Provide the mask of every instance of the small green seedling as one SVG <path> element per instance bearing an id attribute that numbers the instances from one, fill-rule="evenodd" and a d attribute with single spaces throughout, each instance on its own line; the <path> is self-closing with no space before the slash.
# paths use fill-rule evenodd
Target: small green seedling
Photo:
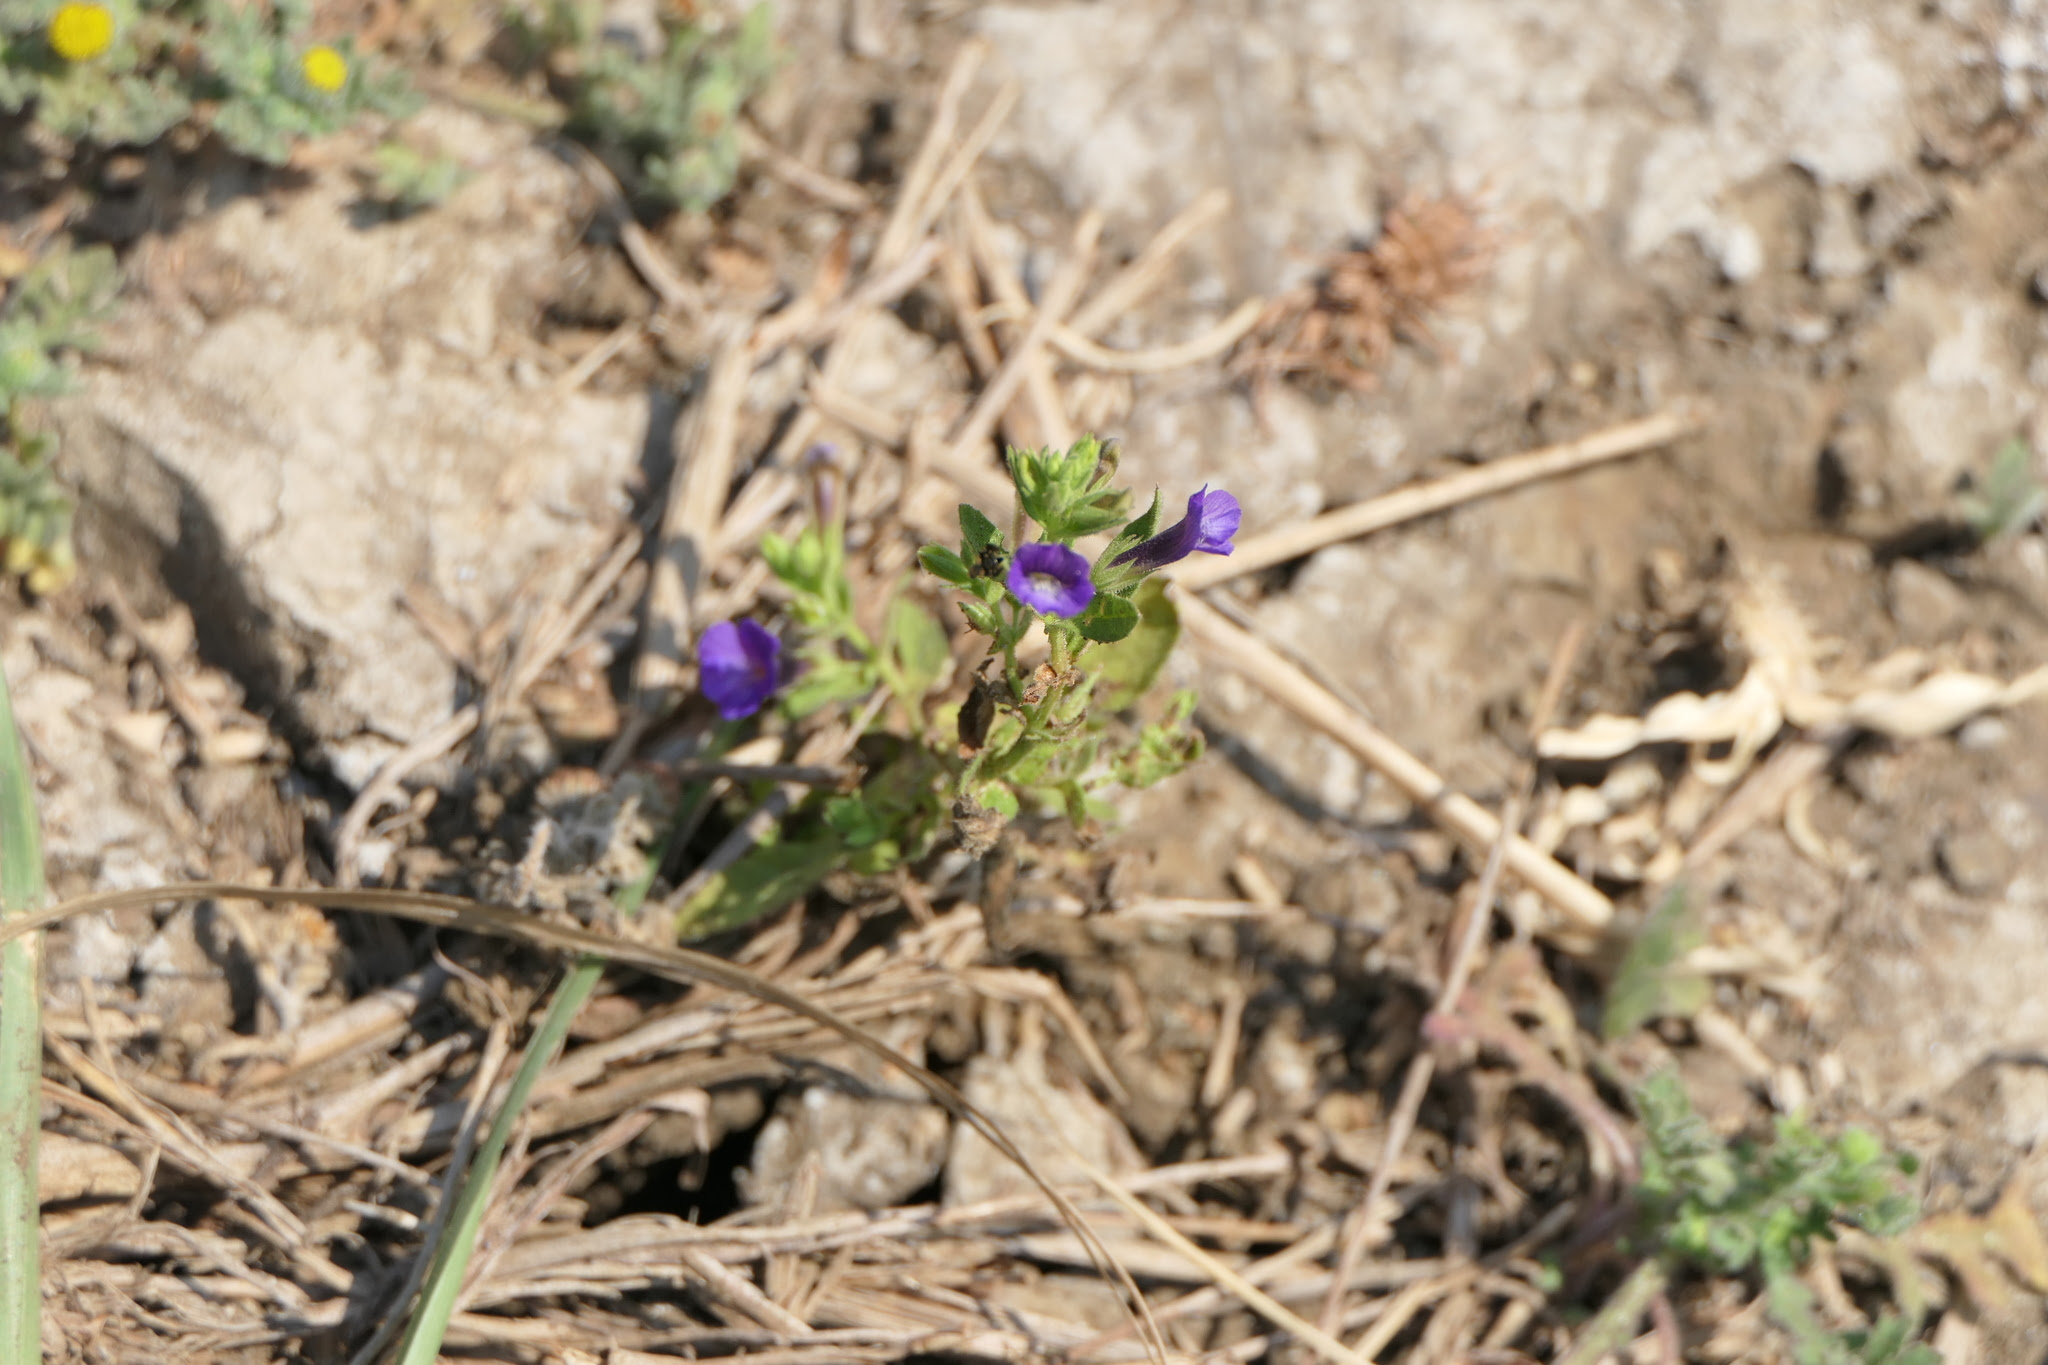
<path id="1" fill-rule="evenodd" d="M 1712 985 L 1706 977 L 1683 970 L 1683 958 L 1704 941 L 1705 935 L 1691 909 L 1685 883 L 1677 883 L 1654 907 L 1637 933 L 1609 989 L 1601 1023 L 1602 1036 L 1611 1041 L 1627 1035 L 1656 1017 L 1689 1018 L 1706 1005 Z"/>
<path id="2" fill-rule="evenodd" d="M 1998 449 L 1982 485 L 1959 499 L 1963 517 L 1982 544 L 1989 545 L 2030 528 L 2048 508 L 2048 492 L 2036 470 L 2034 454 L 2028 442 L 2017 437 Z"/>
<path id="3" fill-rule="evenodd" d="M 33 401 L 69 392 L 76 381 L 70 355 L 95 345 L 97 324 L 109 314 L 121 280 L 112 252 L 103 246 L 74 251 L 65 246 L 47 255 L 11 286 L 0 309 L 0 539 L 5 541 L 0 563 L 8 573 L 22 577 L 32 592 L 47 593 L 61 587 L 76 571 L 71 537 L 72 505 L 53 472 L 55 436 L 31 430 Z"/>
<path id="4" fill-rule="evenodd" d="M 567 132 L 585 142 L 631 186 L 664 204 L 690 211 L 705 209 L 729 193 L 739 168 L 738 114 L 777 66 L 769 6 L 757 4 L 736 28 L 721 32 L 664 17 L 658 32 L 640 36 L 606 32 L 603 6 L 594 0 L 553 0 L 540 23 L 529 31 L 529 41 L 548 54 L 548 70 L 570 111 Z"/>
<path id="5" fill-rule="evenodd" d="M 442 203 L 471 177 L 459 160 L 445 155 L 426 153 L 402 142 L 386 141 L 376 148 L 373 157 L 373 171 L 368 188 L 370 197 L 401 215 L 414 213 Z"/>
<path id="6" fill-rule="evenodd" d="M 1628 1282 L 1584 1329 L 1566 1362 L 1582 1365 L 1630 1334 L 1645 1305 L 1677 1272 L 1688 1267 L 1714 1274 L 1761 1277 L 1767 1315 L 1786 1332 L 1798 1365 L 1939 1365 L 1933 1350 L 1913 1343 L 1919 1323 L 1905 1316 L 1885 1315 L 1869 1328 L 1837 1333 L 1825 1328 L 1798 1273 L 1816 1240 L 1832 1239 L 1836 1224 L 1855 1224 L 1879 1239 L 1904 1233 L 1917 1219 L 1917 1204 L 1901 1185 L 1915 1167 L 1911 1157 L 1889 1155 L 1875 1136 L 1853 1129 L 1831 1139 L 1816 1132 L 1797 1116 L 1778 1119 L 1770 1142 L 1725 1142 L 1697 1115 L 1676 1075 L 1663 1071 L 1640 1084 L 1633 1097 L 1645 1131 L 1641 1181 L 1635 1193 L 1640 1217 L 1629 1245 L 1641 1258 Z"/>

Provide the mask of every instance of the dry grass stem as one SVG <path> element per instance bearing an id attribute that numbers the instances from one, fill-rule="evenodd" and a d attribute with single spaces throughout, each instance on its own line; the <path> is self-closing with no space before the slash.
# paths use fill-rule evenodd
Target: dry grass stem
<path id="1" fill-rule="evenodd" d="M 677 272 L 647 232 L 628 216 L 622 216 L 617 229 L 622 249 L 641 276 L 654 291 L 666 310 L 680 313 L 693 320 L 701 319 L 706 313 L 707 305 L 700 289 Z"/>
<path id="2" fill-rule="evenodd" d="M 1084 214 L 1074 229 L 1068 256 L 1048 284 L 1040 307 L 1028 329 L 967 413 L 949 434 L 947 450 L 941 458 L 942 469 L 970 464 L 993 432 L 998 418 L 1024 382 L 1053 325 L 1064 318 L 1089 275 L 1103 223 L 1102 215 L 1092 210 Z"/>
<path id="3" fill-rule="evenodd" d="M 1217 662 L 1240 673 L 1289 710 L 1339 740 L 1370 767 L 1390 780 L 1422 810 L 1481 858 L 1501 836 L 1500 821 L 1469 798 L 1450 789 L 1443 779 L 1273 648 L 1192 594 L 1181 594 L 1178 601 L 1183 628 Z M 1560 912 L 1572 928 L 1584 933 L 1597 932 L 1613 919 L 1613 904 L 1605 895 L 1519 835 L 1509 838 L 1504 856 L 1507 868 Z"/>
<path id="4" fill-rule="evenodd" d="M 873 208 L 872 196 L 859 185 L 819 170 L 778 147 L 746 118 L 736 125 L 743 155 L 762 164 L 776 178 L 825 205 L 857 216 Z"/>
<path id="5" fill-rule="evenodd" d="M 1070 1149 L 1069 1158 L 1096 1183 L 1097 1187 L 1133 1217 L 1152 1235 L 1208 1276 L 1215 1283 L 1275 1325 L 1287 1331 L 1333 1365 L 1371 1365 L 1370 1358 L 1353 1351 L 1315 1325 L 1303 1319 L 1185 1237 L 1168 1222 L 1106 1174 L 1098 1170 Z"/>
<path id="6" fill-rule="evenodd" d="M 372 820 L 385 803 L 398 797 L 403 781 L 421 767 L 447 754 L 478 728 L 482 717 L 481 708 L 471 703 L 420 735 L 384 763 L 351 803 L 335 833 L 335 876 L 343 888 L 360 885 L 359 849 Z"/>
<path id="7" fill-rule="evenodd" d="M 875 263 L 885 269 L 909 251 L 912 243 L 936 217 L 940 206 L 932 202 L 932 192 L 958 125 L 961 105 L 990 48 L 984 39 L 971 39 L 956 52 L 935 104 L 932 121 L 904 179 L 897 200 L 874 253 Z"/>
<path id="8" fill-rule="evenodd" d="M 1116 350 L 1096 344 L 1071 326 L 1055 326 L 1049 337 L 1052 348 L 1078 363 L 1098 370 L 1126 373 L 1156 373 L 1193 366 L 1229 351 L 1250 329 L 1261 311 L 1261 301 L 1255 299 L 1246 301 L 1211 329 L 1185 342 L 1141 350 Z"/>
<path id="9" fill-rule="evenodd" d="M 498 1076 L 510 1056 L 510 1029 L 502 1019 L 493 1023 L 487 1037 L 444 1176 L 441 1191 L 410 1264 L 405 1282 L 380 1315 L 376 1331 L 351 1358 L 349 1365 L 370 1365 L 406 1325 L 408 1314 L 436 1258 L 440 1242 L 456 1204 L 461 1183 L 478 1140 Z"/>
<path id="10" fill-rule="evenodd" d="M 1674 411 L 1627 423 L 1577 440 L 1489 462 L 1484 466 L 1412 487 L 1404 488 L 1293 525 L 1240 540 L 1229 557 L 1208 556 L 1182 563 L 1172 571 L 1177 582 L 1196 590 L 1295 559 L 1321 548 L 1532 483 L 1653 449 L 1699 428 L 1703 418 L 1695 411 Z"/>
<path id="11" fill-rule="evenodd" d="M 1425 1044 L 1412 1057 L 1387 1128 L 1380 1157 L 1371 1174 L 1366 1194 L 1349 1219 L 1345 1238 L 1318 1321 L 1328 1331 L 1341 1321 L 1343 1290 L 1381 1226 L 1379 1206 L 1391 1185 L 1394 1170 L 1418 1120 L 1435 1068 L 1435 1051 Z M 1492 915 L 1510 841 L 1518 837 L 1524 809 L 1534 789 L 1538 768 L 1533 758 L 1527 762 L 1520 782 L 1503 805 L 1498 831 L 1471 896 L 1454 920 L 1444 977 L 1432 1009 L 1439 1014 L 1455 1009 L 1467 986 Z M 1551 723 L 1586 637 L 1583 624 L 1575 621 L 1556 646 L 1533 712 L 1531 733 L 1540 733 Z"/>
<path id="12" fill-rule="evenodd" d="M 566 611 L 550 601 L 544 605 L 538 621 L 521 638 L 509 666 L 487 694 L 483 704 L 469 703 L 412 741 L 384 763 L 354 799 L 334 834 L 336 878 L 345 888 L 360 884 L 359 850 L 371 822 L 386 803 L 396 799 L 407 776 L 447 753 L 527 691 L 570 645 L 636 556 L 641 542 L 637 532 L 629 530 L 619 536 Z"/>
<path id="13" fill-rule="evenodd" d="M 935 180 L 926 203 L 921 205 L 915 219 L 915 233 L 924 233 L 934 225 L 947 203 L 968 184 L 968 177 L 1021 97 L 1022 89 L 1018 82 L 1011 80 L 1005 82 L 966 138 L 953 149 Z"/>
<path id="14" fill-rule="evenodd" d="M 1049 356 L 1038 350 L 1024 360 L 1026 392 L 1033 421 L 1025 421 L 1014 405 L 1007 407 L 1001 420 L 1008 443 L 1021 448 L 1070 445 L 1074 437 L 1063 397 L 1057 385 Z M 959 203 L 959 221 L 968 240 L 975 264 L 998 304 L 1019 319 L 1029 319 L 1033 312 L 1024 288 L 999 251 L 992 223 L 973 181 L 963 185 Z M 986 337 L 986 322 L 982 311 L 971 307 L 972 292 L 969 288 L 970 306 L 960 310 L 957 321 L 963 333 Z M 1000 364 L 990 367 L 989 382 L 993 383 L 1002 373 Z M 1021 346 L 1021 338 L 1011 346 L 1013 352 Z"/>
<path id="15" fill-rule="evenodd" d="M 1222 218 L 1232 205 L 1228 192 L 1211 188 L 1200 195 L 1158 231 L 1134 259 L 1075 309 L 1067 324 L 1073 333 L 1091 341 L 1163 284 L 1178 250 L 1205 228 Z"/>
<path id="16" fill-rule="evenodd" d="M 189 1113 L 198 1113 L 286 1141 L 303 1148 L 324 1148 L 368 1168 L 381 1171 L 409 1184 L 426 1188 L 434 1183 L 431 1176 L 423 1171 L 360 1144 L 261 1114 L 226 1102 L 203 1090 L 142 1073 L 125 1078 L 134 1088 L 166 1107 Z"/>
<path id="17" fill-rule="evenodd" d="M 636 318 L 617 325 L 554 380 L 555 392 L 564 395 L 571 394 L 583 388 L 606 365 L 646 332 L 645 324 Z"/>

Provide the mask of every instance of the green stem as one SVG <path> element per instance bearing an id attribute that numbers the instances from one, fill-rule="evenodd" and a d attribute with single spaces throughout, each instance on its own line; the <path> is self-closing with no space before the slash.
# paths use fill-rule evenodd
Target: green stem
<path id="1" fill-rule="evenodd" d="M 1669 1285 L 1669 1270 L 1661 1258 L 1652 1257 L 1638 1266 L 1577 1335 L 1570 1349 L 1555 1365 L 1593 1365 L 1603 1356 L 1619 1350 L 1634 1337 L 1637 1325 L 1655 1297 Z"/>
<path id="2" fill-rule="evenodd" d="M 39 1014 L 38 934 L 0 945 L 0 1365 L 26 1365 L 41 1358 L 40 1315 L 38 1150 L 41 1106 L 40 1086 L 42 1051 Z M 45 888 L 33 778 L 20 742 L 4 677 L 0 677 L 0 916 L 41 909 Z"/>
<path id="3" fill-rule="evenodd" d="M 400 1365 L 431 1365 L 436 1360 L 478 1237 L 504 1150 L 540 1075 L 559 1050 L 577 1013 L 597 987 L 607 964 L 603 957 L 584 953 L 556 991 L 545 1018 L 533 1036 L 487 1136 L 478 1149 L 444 1233 L 421 1298 L 410 1319 L 399 1357 Z M 622 918 L 632 918 L 652 887 L 667 841 L 650 857 L 643 877 L 619 895 L 617 903 Z"/>

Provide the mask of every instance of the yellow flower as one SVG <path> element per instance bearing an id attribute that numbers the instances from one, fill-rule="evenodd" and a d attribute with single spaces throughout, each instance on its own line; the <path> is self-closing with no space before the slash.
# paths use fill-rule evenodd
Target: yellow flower
<path id="1" fill-rule="evenodd" d="M 345 59 L 334 47 L 319 44 L 307 50 L 302 59 L 302 73 L 307 83 L 317 90 L 331 94 L 340 91 L 347 79 L 348 67 Z"/>
<path id="2" fill-rule="evenodd" d="M 48 25 L 47 34 L 51 49 L 68 62 L 83 62 L 104 53 L 111 45 L 114 34 L 114 16 L 106 6 L 86 0 L 71 0 L 59 8 Z"/>

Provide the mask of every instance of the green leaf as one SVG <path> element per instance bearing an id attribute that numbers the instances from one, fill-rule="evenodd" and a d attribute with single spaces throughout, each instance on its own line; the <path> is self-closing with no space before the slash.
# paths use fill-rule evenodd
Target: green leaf
<path id="1" fill-rule="evenodd" d="M 827 800 L 824 811 L 825 822 L 842 837 L 849 848 L 861 849 L 880 841 L 888 831 L 881 815 L 862 795 L 839 795 Z"/>
<path id="2" fill-rule="evenodd" d="M 958 506 L 958 516 L 962 531 L 967 560 L 972 561 L 978 559 L 984 550 L 992 545 L 1000 545 L 1002 541 L 1001 533 L 992 521 L 975 507 L 963 503 Z"/>
<path id="3" fill-rule="evenodd" d="M 1704 941 L 1704 932 L 1690 912 L 1686 886 L 1678 882 L 1649 914 L 1633 942 L 1610 987 L 1602 1021 L 1602 1035 L 1609 1040 L 1619 1039 L 1656 1017 L 1690 1018 L 1711 999 L 1711 984 L 1706 978 L 1676 970 L 1684 958 Z"/>
<path id="4" fill-rule="evenodd" d="M 683 942 L 742 927 L 811 893 L 846 856 L 846 844 L 836 830 L 812 837 L 757 847 L 723 872 L 715 876 L 678 912 L 674 925 L 677 938 Z"/>
<path id="5" fill-rule="evenodd" d="M 1096 581 L 1103 586 L 1114 586 L 1107 580 L 1120 572 L 1111 566 L 1116 558 L 1156 533 L 1162 510 L 1162 495 L 1157 488 L 1146 511 L 1126 525 L 1097 559 L 1095 567 Z"/>
<path id="6" fill-rule="evenodd" d="M 1006 754 L 1003 769 L 1004 780 L 1028 787 L 1040 781 L 1059 752 L 1059 746 L 1051 740 L 1038 739 L 1014 747 Z"/>
<path id="7" fill-rule="evenodd" d="M 789 586 L 801 592 L 819 594 L 823 593 L 827 562 L 826 545 L 815 527 L 806 527 L 793 542 L 772 533 L 764 533 L 760 543 L 763 557 L 776 577 Z"/>
<path id="8" fill-rule="evenodd" d="M 777 578 L 787 582 L 794 571 L 795 549 L 793 542 L 773 531 L 766 531 L 759 537 L 758 546 L 763 559 Z"/>
<path id="9" fill-rule="evenodd" d="M 40 1360 L 39 1206 L 37 1152 L 42 1101 L 40 1093 L 42 1054 L 35 939 L 17 939 L 0 946 L 0 1361 Z M 46 894 L 34 781 L 17 730 L 5 679 L 0 676 L 0 915 L 16 915 L 40 909 Z"/>
<path id="10" fill-rule="evenodd" d="M 1139 625 L 1139 610 L 1128 600 L 1115 595 L 1099 593 L 1087 609 L 1073 623 L 1084 638 L 1098 643 L 1111 644 L 1125 639 Z"/>
<path id="11" fill-rule="evenodd" d="M 1117 464 L 1095 437 L 1084 435 L 1067 449 L 1010 450 L 1007 455 L 1023 512 L 1042 527 L 1047 541 L 1066 543 L 1115 525 L 1127 516 L 1128 494 L 1110 485 Z"/>
<path id="12" fill-rule="evenodd" d="M 1130 495 L 1124 490 L 1110 488 L 1070 505 L 1061 525 L 1061 538 L 1069 541 L 1102 532 L 1126 520 L 1129 515 Z"/>
<path id="13" fill-rule="evenodd" d="M 1100 681 L 1099 699 L 1102 705 L 1115 712 L 1133 706 L 1154 684 L 1177 641 L 1179 633 L 1178 611 L 1168 596 L 1164 580 L 1152 579 L 1141 585 L 1130 601 L 1137 615 L 1136 629 L 1098 654 L 1095 670 Z"/>
<path id="14" fill-rule="evenodd" d="M 950 662 L 950 648 L 946 632 L 929 612 L 908 597 L 898 597 L 891 603 L 887 617 L 885 640 L 889 655 L 902 681 L 905 702 L 913 705 L 927 694 L 939 680 Z"/>
<path id="15" fill-rule="evenodd" d="M 992 636 L 998 635 L 1002 628 L 1000 617 L 993 608 L 983 603 L 974 601 L 965 601 L 958 604 L 964 616 L 972 628 L 982 634 Z"/>
<path id="16" fill-rule="evenodd" d="M 1998 450 L 1979 490 L 1960 499 L 1961 511 L 1981 543 L 1990 543 L 2028 529 L 2048 507 L 2048 491 L 2036 473 L 2033 451 L 2025 439 L 2014 438 Z"/>
<path id="17" fill-rule="evenodd" d="M 869 668 L 851 662 L 839 661 L 815 667 L 801 677 L 784 692 L 782 702 L 786 715 L 799 719 L 812 714 L 832 703 L 864 696 L 874 689 Z"/>
<path id="18" fill-rule="evenodd" d="M 1201 757 L 1205 749 L 1203 734 L 1190 724 L 1195 700 L 1191 691 L 1177 693 L 1162 722 L 1144 727 L 1132 749 L 1116 757 L 1111 766 L 1115 778 L 1128 788 L 1143 789 L 1179 773 Z"/>
<path id="19" fill-rule="evenodd" d="M 1016 819 L 1020 809 L 1018 798 L 1011 788 L 999 782 L 990 782 L 980 785 L 973 793 L 973 798 L 983 807 L 998 814 L 1006 821 Z"/>
<path id="20" fill-rule="evenodd" d="M 471 177 L 459 160 L 444 154 L 429 154 L 399 141 L 384 141 L 376 147 L 373 154 L 375 173 L 370 185 L 371 196 L 404 215 L 440 204 Z"/>
<path id="21" fill-rule="evenodd" d="M 850 871 L 863 876 L 875 876 L 888 872 L 903 861 L 903 850 L 896 841 L 884 839 L 852 852 L 847 861 L 847 866 Z"/>
<path id="22" fill-rule="evenodd" d="M 970 567 L 959 555 L 936 544 L 929 544 L 919 548 L 918 557 L 921 565 L 933 575 L 954 586 L 965 586 L 971 579 Z"/>

